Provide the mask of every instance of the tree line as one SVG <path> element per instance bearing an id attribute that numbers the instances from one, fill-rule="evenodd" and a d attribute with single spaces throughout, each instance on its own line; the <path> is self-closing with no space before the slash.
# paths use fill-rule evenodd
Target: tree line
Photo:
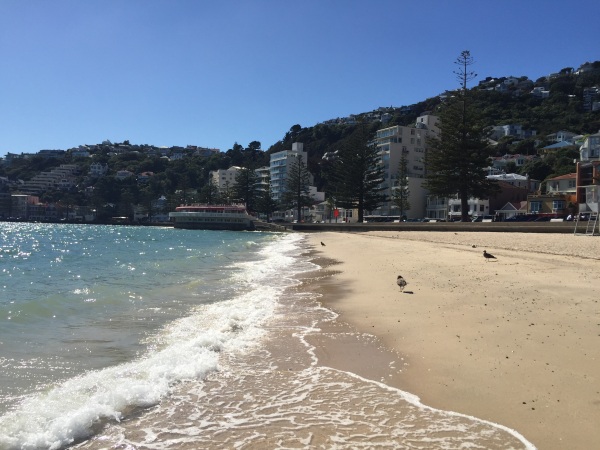
<path id="1" fill-rule="evenodd" d="M 600 70 L 574 77 L 572 70 L 565 70 L 554 80 L 538 79 L 535 84 L 545 84 L 551 92 L 548 100 L 529 96 L 514 96 L 476 88 L 468 88 L 469 68 L 473 61 L 469 51 L 464 51 L 457 60 L 460 87 L 443 97 L 433 97 L 417 104 L 396 109 L 390 122 L 386 124 L 362 120 L 367 114 L 357 114 L 358 125 L 322 123 L 305 129 L 297 123 L 265 152 L 257 140 L 245 146 L 235 143 L 228 151 L 209 157 L 192 156 L 173 161 L 140 153 L 112 154 L 108 148 L 101 148 L 90 158 L 75 158 L 68 154 L 61 160 L 36 156 L 14 160 L 10 166 L 0 166 L 0 176 L 26 180 L 59 164 L 74 163 L 82 169 L 76 188 L 67 192 L 50 190 L 41 194 L 41 201 L 88 205 L 101 209 L 105 205 L 120 205 L 113 208 L 126 210 L 128 204 L 150 204 L 151 200 L 165 194 L 171 205 L 189 201 L 244 201 L 254 210 L 268 215 L 276 208 L 288 207 L 299 211 L 309 203 L 305 172 L 312 174 L 317 189 L 326 193 L 339 206 L 358 209 L 360 217 L 384 201 L 391 200 L 402 212 L 409 209 L 407 181 L 400 166 L 396 176 L 397 184 L 390 199 L 385 198 L 379 186 L 382 176 L 376 164 L 376 150 L 370 143 L 376 130 L 385 126 L 413 124 L 417 116 L 429 111 L 440 117 L 441 135 L 429 143 L 427 188 L 433 193 L 442 195 L 459 193 L 462 202 L 466 195 L 484 196 L 490 188 L 478 170 L 490 157 L 516 153 L 535 155 L 539 146 L 545 145 L 545 135 L 561 130 L 583 133 L 596 132 L 600 127 L 600 114 L 583 111 L 581 93 L 584 88 L 600 83 Z M 293 142 L 303 142 L 309 158 L 290 170 L 290 184 L 280 203 L 275 204 L 268 189 L 252 189 L 254 168 L 268 165 L 270 154 L 290 148 Z M 541 181 L 549 177 L 574 171 L 573 159 L 579 157 L 577 146 L 558 150 L 543 158 L 534 158 L 518 170 Z M 539 132 L 536 138 L 516 141 L 504 138 L 493 148 L 483 144 L 490 126 L 500 123 L 520 123 L 525 128 L 534 128 Z M 86 176 L 92 161 L 108 165 L 112 173 L 124 169 L 134 173 L 154 172 L 146 184 L 139 184 L 134 179 L 116 180 L 111 177 L 92 179 Z M 243 168 L 235 185 L 223 193 L 217 192 L 209 177 L 210 170 L 225 169 L 236 165 Z M 336 157 L 331 160 L 323 160 L 324 153 L 336 151 Z M 4 185 L 0 189 L 7 193 L 10 188 Z"/>

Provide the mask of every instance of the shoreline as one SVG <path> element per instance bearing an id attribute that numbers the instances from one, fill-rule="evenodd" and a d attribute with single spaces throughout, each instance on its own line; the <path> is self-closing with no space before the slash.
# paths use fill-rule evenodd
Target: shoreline
<path id="1" fill-rule="evenodd" d="M 357 372 L 416 395 L 428 406 L 469 415 L 514 429 L 540 449 L 588 449 L 600 441 L 597 419 L 600 415 L 599 362 L 597 351 L 600 333 L 599 303 L 591 286 L 600 267 L 600 239 L 562 234 L 474 233 L 372 231 L 364 233 L 317 232 L 308 234 L 308 240 L 317 252 L 317 258 L 328 258 L 337 262 L 322 270 L 334 272 L 317 285 L 324 306 L 340 314 L 333 326 L 345 324 L 360 332 L 375 336 L 385 346 L 383 354 L 400 356 L 396 360 L 401 373 L 385 378 L 390 368 L 354 368 Z M 331 342 L 318 342 L 320 359 L 325 364 L 348 368 L 352 358 L 340 354 Z M 408 280 L 407 293 L 400 293 L 394 281 L 399 272 Z M 498 257 L 496 262 L 486 262 L 481 253 L 484 248 Z"/>

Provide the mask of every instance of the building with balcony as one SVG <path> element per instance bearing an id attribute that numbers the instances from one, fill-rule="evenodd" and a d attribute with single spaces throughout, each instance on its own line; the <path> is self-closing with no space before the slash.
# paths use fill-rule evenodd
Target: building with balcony
<path id="1" fill-rule="evenodd" d="M 212 179 L 213 184 L 217 187 L 220 193 L 223 193 L 229 190 L 233 187 L 235 183 L 236 177 L 241 168 L 237 166 L 232 166 L 227 169 L 219 169 L 214 171 L 210 171 L 209 174 Z"/>
<path id="2" fill-rule="evenodd" d="M 427 149 L 427 140 L 440 132 L 437 126 L 438 116 L 425 114 L 418 117 L 414 126 L 395 126 L 377 130 L 374 142 L 377 147 L 381 166 L 384 172 L 382 186 L 386 195 L 391 199 L 394 191 L 398 185 L 398 169 L 402 158 L 406 159 L 410 209 L 406 212 L 407 218 L 420 218 L 425 216 L 427 201 L 427 192 L 423 187 L 426 170 L 425 163 L 425 157 Z M 397 209 L 390 200 L 372 213 L 386 216 L 399 214 Z"/>
<path id="3" fill-rule="evenodd" d="M 307 166 L 308 158 L 307 153 L 303 149 L 303 143 L 296 142 L 292 144 L 292 149 L 270 154 L 270 163 L 269 168 L 270 174 L 271 192 L 272 196 L 275 201 L 280 201 L 285 191 L 287 180 L 287 175 L 290 167 L 300 158 Z M 312 183 L 312 175 L 311 178 L 311 185 Z"/>
<path id="4" fill-rule="evenodd" d="M 580 148 L 580 160 L 577 164 L 576 169 L 576 202 L 578 205 L 580 213 L 591 212 L 599 213 L 600 191 L 600 132 L 595 134 L 589 135 L 585 138 Z"/>

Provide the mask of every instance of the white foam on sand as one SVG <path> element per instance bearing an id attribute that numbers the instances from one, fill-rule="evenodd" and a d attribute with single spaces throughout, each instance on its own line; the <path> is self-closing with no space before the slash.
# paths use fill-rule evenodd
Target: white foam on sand
<path id="1" fill-rule="evenodd" d="M 128 363 L 84 374 L 53 387 L 46 392 L 26 398 L 16 409 L 0 417 L 0 449 L 32 449 L 39 448 L 58 449 L 93 434 L 99 425 L 108 421 L 120 421 L 134 410 L 155 405 L 171 393 L 174 387 L 188 380 L 200 380 L 219 369 L 220 352 L 235 352 L 256 344 L 264 332 L 259 326 L 272 315 L 278 296 L 292 281 L 287 277 L 276 278 L 283 268 L 293 263 L 294 259 L 285 253 L 294 248 L 297 236 L 277 237 L 261 251 L 262 260 L 249 263 L 233 263 L 239 270 L 233 271 L 231 281 L 238 286 L 236 294 L 230 299 L 199 307 L 191 316 L 177 320 L 167 325 L 161 333 L 154 337 L 150 353 Z M 266 279 L 279 281 L 265 284 Z M 290 277 L 294 273 L 290 267 Z"/>

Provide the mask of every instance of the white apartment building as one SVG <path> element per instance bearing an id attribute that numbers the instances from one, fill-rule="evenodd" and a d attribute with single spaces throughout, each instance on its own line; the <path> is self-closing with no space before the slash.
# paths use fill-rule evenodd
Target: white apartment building
<path id="1" fill-rule="evenodd" d="M 593 134 L 589 135 L 584 138 L 583 143 L 580 147 L 580 157 L 581 161 L 596 160 L 600 159 L 600 132 Z"/>
<path id="2" fill-rule="evenodd" d="M 257 185 L 258 190 L 263 192 L 266 191 L 269 186 L 270 171 L 270 167 L 269 166 L 265 166 L 259 168 L 255 170 L 255 172 L 258 178 L 258 187 Z"/>
<path id="3" fill-rule="evenodd" d="M 437 127 L 438 117 L 431 115 L 423 115 L 418 117 L 415 126 L 395 126 L 382 129 L 376 132 L 375 143 L 381 158 L 381 163 L 384 170 L 383 192 L 391 198 L 393 193 L 393 189 L 398 185 L 397 174 L 401 158 L 405 157 L 407 161 L 408 183 L 410 208 L 405 214 L 410 218 L 420 218 L 425 216 L 427 200 L 426 201 L 427 192 L 423 187 L 425 172 L 425 156 L 427 148 L 427 139 L 438 134 L 440 129 Z M 394 215 L 399 213 L 391 202 L 386 202 L 373 214 Z"/>
<path id="4" fill-rule="evenodd" d="M 236 177 L 241 168 L 237 166 L 232 166 L 227 169 L 221 169 L 214 171 L 210 171 L 209 174 L 212 179 L 213 183 L 216 185 L 220 192 L 224 192 L 234 186 Z"/>
<path id="5" fill-rule="evenodd" d="M 75 178 L 79 171 L 79 167 L 77 165 L 69 164 L 63 164 L 47 172 L 43 172 L 35 176 L 21 187 L 20 191 L 25 194 L 38 194 L 46 190 L 53 189 L 59 189 L 62 184 L 74 183 Z"/>
<path id="6" fill-rule="evenodd" d="M 307 152 L 303 151 L 303 143 L 292 143 L 292 150 L 285 150 L 280 152 L 274 153 L 270 155 L 270 164 L 271 192 L 272 196 L 275 201 L 280 201 L 286 187 L 288 168 L 299 158 L 301 158 L 306 166 L 308 161 Z M 312 175 L 311 177 L 311 185 L 312 183 Z"/>

